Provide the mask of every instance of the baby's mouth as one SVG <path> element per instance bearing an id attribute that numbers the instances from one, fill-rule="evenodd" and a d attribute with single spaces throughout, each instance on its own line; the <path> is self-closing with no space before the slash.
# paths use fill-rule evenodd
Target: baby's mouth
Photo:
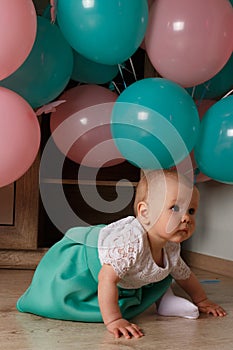
<path id="1" fill-rule="evenodd" d="M 181 232 L 179 233 L 183 232 L 187 235 L 189 231 L 188 227 L 183 227 L 179 229 L 178 232 Z"/>

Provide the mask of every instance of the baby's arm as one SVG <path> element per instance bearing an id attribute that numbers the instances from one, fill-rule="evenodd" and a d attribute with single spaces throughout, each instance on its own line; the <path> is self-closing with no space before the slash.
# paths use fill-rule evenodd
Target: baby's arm
<path id="1" fill-rule="evenodd" d="M 189 278 L 184 280 L 176 280 L 176 281 L 184 290 L 191 298 L 192 300 L 197 306 L 201 312 L 209 314 L 213 314 L 215 316 L 225 316 L 226 314 L 225 310 L 220 306 L 209 300 L 204 290 L 196 277 L 192 271 L 191 274 Z"/>
<path id="2" fill-rule="evenodd" d="M 129 339 L 131 335 L 137 338 L 143 336 L 143 334 L 138 326 L 129 322 L 123 318 L 118 304 L 118 291 L 117 284 L 119 281 L 119 279 L 111 265 L 104 264 L 101 269 L 98 278 L 99 278 L 98 291 L 98 297 L 100 309 L 102 314 L 103 320 L 109 332 L 113 333 L 116 338 L 118 338 L 122 335 Z"/>

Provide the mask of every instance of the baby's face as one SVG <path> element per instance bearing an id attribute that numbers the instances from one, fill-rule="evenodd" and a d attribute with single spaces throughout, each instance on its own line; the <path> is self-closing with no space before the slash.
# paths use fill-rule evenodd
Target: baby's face
<path id="1" fill-rule="evenodd" d="M 191 237 L 195 229 L 195 220 L 199 202 L 199 192 L 195 187 L 191 188 L 184 183 L 180 183 L 175 179 L 168 178 L 162 186 L 161 191 L 157 190 L 155 194 L 151 194 L 148 199 L 148 209 L 150 225 L 149 234 L 161 239 L 179 243 Z"/>

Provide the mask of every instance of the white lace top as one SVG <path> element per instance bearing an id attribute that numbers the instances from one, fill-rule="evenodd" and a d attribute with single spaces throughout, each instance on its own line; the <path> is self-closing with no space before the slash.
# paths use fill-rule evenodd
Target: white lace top
<path id="1" fill-rule="evenodd" d="M 120 279 L 119 286 L 128 289 L 138 288 L 151 283 L 160 281 L 167 277 L 170 273 L 174 279 L 187 279 L 190 275 L 191 271 L 180 256 L 180 244 L 168 242 L 164 248 L 163 254 L 164 258 L 164 267 L 158 266 L 154 261 L 151 252 L 147 235 L 143 227 L 135 217 L 129 216 L 106 226 L 99 231 L 98 251 L 101 264 L 110 264 L 113 268 Z"/>

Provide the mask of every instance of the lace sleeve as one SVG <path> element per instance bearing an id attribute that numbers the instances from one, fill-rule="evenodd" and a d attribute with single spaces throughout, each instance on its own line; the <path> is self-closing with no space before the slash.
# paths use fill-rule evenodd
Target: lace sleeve
<path id="1" fill-rule="evenodd" d="M 133 244 L 132 242 L 128 242 L 127 244 L 113 247 L 111 248 L 105 248 L 99 249 L 99 255 L 101 263 L 102 264 L 108 264 L 112 266 L 119 278 L 121 278 L 127 273 L 131 266 L 133 266 L 135 261 L 136 261 L 137 249 L 137 245 Z"/>
<path id="2" fill-rule="evenodd" d="M 187 265 L 183 260 L 181 257 L 179 257 L 176 264 L 172 269 L 171 274 L 174 279 L 180 280 L 184 280 L 189 278 L 191 273 L 191 271 L 189 267 Z"/>
<path id="3" fill-rule="evenodd" d="M 131 227 L 131 225 L 127 225 L 128 223 L 125 219 L 125 221 L 117 223 L 116 227 L 110 225 L 101 230 L 98 249 L 99 251 L 99 257 L 101 264 L 108 264 L 112 266 L 119 278 L 123 277 L 135 263 L 141 248 L 141 240 L 139 236 L 138 237 L 137 227 Z"/>

